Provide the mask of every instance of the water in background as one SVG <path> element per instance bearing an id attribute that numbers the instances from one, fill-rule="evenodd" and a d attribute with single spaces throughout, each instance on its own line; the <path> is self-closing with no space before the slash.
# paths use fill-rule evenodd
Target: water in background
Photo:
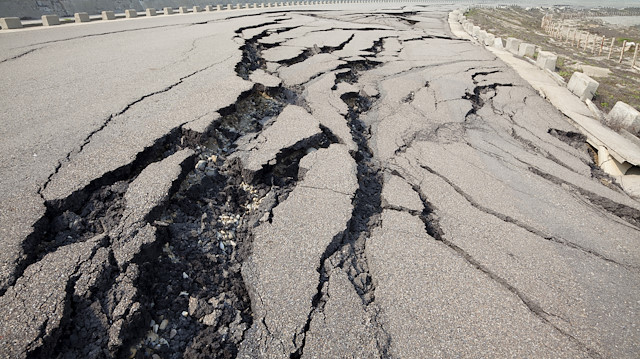
<path id="1" fill-rule="evenodd" d="M 636 26 L 640 25 L 640 16 L 608 16 L 606 17 L 598 17 L 598 18 L 606 23 L 615 25 L 630 26 Z"/>
<path id="2" fill-rule="evenodd" d="M 564 0 L 530 0 L 526 1 L 518 0 L 505 0 L 501 1 L 491 0 L 478 0 L 474 1 L 470 1 L 467 3 L 476 4 L 512 4 L 519 5 L 523 7 L 541 6 L 560 5 L 568 5 L 578 7 L 584 7 L 588 8 L 595 7 L 612 7 L 616 8 L 629 7 L 640 7 L 640 0 Z"/>

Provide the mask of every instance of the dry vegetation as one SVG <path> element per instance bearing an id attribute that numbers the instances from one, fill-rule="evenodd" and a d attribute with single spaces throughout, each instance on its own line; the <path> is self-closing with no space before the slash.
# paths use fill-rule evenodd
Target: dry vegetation
<path id="1" fill-rule="evenodd" d="M 602 16 L 607 14 L 607 9 L 601 9 L 597 14 L 587 11 L 572 9 L 548 9 L 532 8 L 527 10 L 520 7 L 506 7 L 497 9 L 479 8 L 471 9 L 466 15 L 475 24 L 501 38 L 514 37 L 535 44 L 544 50 L 551 51 L 558 54 L 557 73 L 568 81 L 574 71 L 581 71 L 581 65 L 586 65 L 610 69 L 611 73 L 607 76 L 601 77 L 591 76 L 601 84 L 593 101 L 603 112 L 608 112 L 617 101 L 622 101 L 640 110 L 640 74 L 638 70 L 632 69 L 629 62 L 619 64 L 618 60 L 622 43 L 625 39 L 629 41 L 640 42 L 640 26 L 626 27 L 605 24 L 600 20 L 593 17 L 595 15 Z M 578 29 L 609 38 L 604 50 L 600 56 L 592 54 L 590 49 L 586 53 L 560 40 L 553 38 L 544 32 L 541 26 L 543 16 L 552 12 L 555 19 L 566 19 Z M 608 46 L 612 37 L 617 38 L 612 59 L 607 59 L 608 53 Z M 634 47 L 624 54 L 629 60 L 633 55 Z M 640 66 L 640 62 L 635 66 Z"/>

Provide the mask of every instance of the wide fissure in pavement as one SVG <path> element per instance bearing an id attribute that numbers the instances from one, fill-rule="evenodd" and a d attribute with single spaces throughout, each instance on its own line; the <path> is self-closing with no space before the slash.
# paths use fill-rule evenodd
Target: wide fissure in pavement
<path id="1" fill-rule="evenodd" d="M 45 201 L 46 210 L 45 214 L 34 226 L 34 230 L 22 243 L 24 256 L 18 261 L 12 280 L 8 285 L 0 289 L 0 296 L 21 277 L 27 267 L 61 246 L 71 243 L 81 242 L 100 234 L 107 233 L 118 223 L 122 210 L 122 197 L 128 186 L 146 166 L 178 150 L 182 128 L 177 128 L 156 141 L 153 145 L 137 155 L 133 162 L 94 180 L 85 187 L 76 191 L 66 198 L 52 201 Z"/>

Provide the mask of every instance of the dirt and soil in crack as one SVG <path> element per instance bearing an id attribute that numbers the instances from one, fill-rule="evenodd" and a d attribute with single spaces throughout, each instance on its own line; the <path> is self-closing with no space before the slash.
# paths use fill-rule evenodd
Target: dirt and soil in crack
<path id="1" fill-rule="evenodd" d="M 305 336 L 300 347 L 290 355 L 291 359 L 303 357 L 307 334 L 315 314 L 323 311 L 328 299 L 327 287 L 331 271 L 338 269 L 345 273 L 362 301 L 363 307 L 367 308 L 376 327 L 376 338 L 379 354 L 388 358 L 387 352 L 390 345 L 390 337 L 376 320 L 379 313 L 378 308 L 372 305 L 375 299 L 375 287 L 369 270 L 365 252 L 366 243 L 373 229 L 380 225 L 381 211 L 382 171 L 369 147 L 370 129 L 360 117 L 370 109 L 376 99 L 357 93 L 345 93 L 340 97 L 348 105 L 348 112 L 345 117 L 353 139 L 359 149 L 351 154 L 357 165 L 358 188 L 352 201 L 353 211 L 345 231 L 337 235 L 325 250 L 321 258 L 319 271 L 320 277 L 316 295 L 312 298 L 312 310 L 309 314 L 307 322 L 303 330 Z M 359 72 L 374 68 L 378 63 L 366 61 L 364 62 L 352 62 L 347 65 L 348 71 L 337 75 L 335 84 L 342 82 L 357 83 Z"/>
<path id="2" fill-rule="evenodd" d="M 277 156 L 275 165 L 267 166 L 249 182 L 243 177 L 241 165 L 237 159 L 226 160 L 235 150 L 234 142 L 242 136 L 258 133 L 266 122 L 277 116 L 285 105 L 300 102 L 295 92 L 284 88 L 268 88 L 256 86 L 233 106 L 219 111 L 223 115 L 199 148 L 199 158 L 207 163 L 189 175 L 156 225 L 165 228 L 166 238 L 162 254 L 143 271 L 141 285 L 150 303 L 147 333 L 134 345 L 138 358 L 157 354 L 164 358 L 231 358 L 236 356 L 245 331 L 252 325 L 251 303 L 242 279 L 241 266 L 251 251 L 252 230 L 271 209 L 286 198 L 297 182 L 299 160 L 305 155 L 306 146 L 317 148 L 329 146 L 330 141 L 325 133 L 315 137 L 301 149 L 297 148 L 285 149 Z"/>
<path id="3" fill-rule="evenodd" d="M 603 171 L 597 164 L 597 151 L 587 143 L 586 137 L 579 133 L 551 128 L 546 132 L 551 136 L 588 155 L 591 160 L 583 160 L 591 169 L 591 177 L 612 190 L 619 192 L 625 192 L 614 178 Z M 636 226 L 640 223 L 640 211 L 625 205 L 621 204 L 560 179 L 552 175 L 545 173 L 534 167 L 530 167 L 529 170 L 556 184 L 567 185 L 583 196 L 592 204 Z M 492 84 L 479 86 L 476 77 L 482 75 L 488 75 L 499 71 L 476 72 L 472 77 L 475 86 L 473 93 L 467 93 L 463 98 L 471 101 L 472 108 L 465 116 L 467 121 L 478 117 L 477 112 L 485 106 L 490 105 L 494 113 L 508 117 L 515 126 L 513 115 L 500 111 L 493 106 L 493 98 L 498 94 L 494 91 L 501 87 L 513 87 L 513 84 Z M 518 137 L 512 128 L 512 137 L 528 148 L 554 162 L 572 171 L 572 169 L 550 154 L 531 142 Z"/>
<path id="4" fill-rule="evenodd" d="M 65 295 L 57 305 L 56 312 L 48 315 L 60 315 L 60 325 L 55 328 L 47 328 L 45 323 L 39 337 L 43 344 L 29 353 L 29 357 L 110 357 L 116 354 L 109 342 L 118 336 L 109 333 L 109 329 L 115 319 L 114 311 L 122 294 L 116 293 L 125 289 L 122 285 L 129 273 L 120 268 L 114 256 L 112 247 L 116 240 L 113 231 L 120 225 L 125 209 L 125 195 L 129 186 L 148 165 L 166 158 L 185 147 L 179 144 L 181 128 L 177 128 L 156 141 L 154 145 L 139 154 L 132 163 L 95 180 L 83 189 L 77 191 L 65 199 L 46 202 L 47 210 L 35 245 L 29 248 L 23 264 L 24 268 L 44 260 L 49 264 L 54 257 L 47 259 L 61 248 L 89 241 L 95 242 L 96 246 L 91 252 L 86 254 L 86 260 L 79 263 L 72 273 L 62 272 L 58 275 L 70 275 L 65 290 Z M 130 264 L 131 269 L 154 253 L 153 248 L 147 248 L 147 252 L 134 257 Z M 137 320 L 137 315 L 132 315 L 130 319 Z"/>
<path id="5" fill-rule="evenodd" d="M 164 241 L 161 254 L 153 261 L 141 267 L 141 278 L 138 288 L 147 302 L 146 317 L 139 323 L 141 335 L 128 339 L 127 344 L 136 357 L 147 357 L 157 354 L 162 358 L 197 357 L 231 358 L 236 356 L 245 332 L 252 324 L 251 304 L 240 272 L 242 264 L 251 251 L 252 229 L 270 215 L 271 209 L 284 200 L 298 181 L 298 164 L 308 148 L 322 148 L 338 141 L 325 127 L 322 134 L 306 141 L 304 145 L 283 150 L 276 158 L 275 165 L 267 165 L 256 175 L 246 178 L 238 160 L 226 160 L 235 150 L 235 142 L 242 136 L 256 134 L 288 104 L 306 107 L 298 89 L 266 88 L 257 84 L 254 89 L 242 95 L 235 104 L 219 111 L 222 116 L 197 148 L 199 160 L 207 163 L 189 175 L 155 225 L 162 230 Z M 346 268 L 364 302 L 372 301 L 371 279 L 366 268 L 362 268 L 365 236 L 372 217 L 379 213 L 380 174 L 363 163 L 365 156 L 370 162 L 371 154 L 367 149 L 358 161 L 361 185 L 349 231 L 341 241 L 341 246 L 351 248 L 339 264 Z M 254 69 L 264 68 L 264 61 L 259 54 L 263 48 L 256 40 L 274 31 L 266 31 L 245 42 L 243 49 L 243 61 L 235 68 L 239 76 L 247 78 Z M 357 126 L 356 115 L 351 112 L 367 110 L 359 107 L 349 113 L 353 117 L 352 126 Z M 362 107 L 370 105 L 368 100 L 359 98 L 357 102 Z M 359 68 L 371 67 L 363 64 L 353 64 Z M 363 133 L 363 128 L 355 128 L 354 132 Z"/>
<path id="6" fill-rule="evenodd" d="M 235 142 L 241 137 L 258 133 L 289 104 L 307 107 L 299 94 L 301 89 L 271 88 L 256 84 L 251 91 L 243 94 L 235 104 L 217 111 L 222 116 L 196 149 L 201 163 L 186 179 L 156 224 L 166 234 L 161 256 L 141 269 L 140 291 L 144 293 L 149 306 L 146 320 L 141 322 L 144 334 L 128 342 L 137 357 L 147 357 L 157 354 L 163 358 L 232 358 L 236 356 L 245 332 L 252 324 L 251 303 L 240 272 L 242 263 L 250 254 L 253 228 L 266 218 L 270 220 L 272 208 L 285 199 L 298 181 L 298 164 L 308 148 L 328 147 L 336 139 L 325 127 L 322 134 L 305 141 L 304 145 L 285 149 L 278 154 L 274 165 L 266 165 L 259 173 L 246 176 L 238 159 L 228 158 L 235 150 Z M 246 78 L 256 69 L 265 67 L 260 54 L 263 48 L 256 40 L 280 29 L 264 32 L 247 41 L 243 47 L 243 60 L 235 69 L 240 77 Z"/>
<path id="7" fill-rule="evenodd" d="M 182 148 L 192 148 L 200 161 L 188 174 L 161 214 L 147 220 L 157 229 L 157 239 L 153 245 L 145 247 L 129 266 L 135 274 L 122 272 L 109 249 L 112 240 L 107 237 L 101 247 L 106 250 L 94 284 L 86 293 L 73 292 L 78 278 L 70 278 L 62 321 L 59 328 L 45 337 L 45 349 L 34 352 L 31 356 L 84 357 L 151 357 L 156 354 L 163 358 L 194 357 L 234 358 L 245 331 L 252 323 L 250 302 L 240 274 L 240 266 L 250 250 L 251 230 L 266 213 L 285 198 L 298 180 L 298 162 L 306 153 L 306 147 L 326 147 L 336 139 L 326 130 L 305 143 L 305 148 L 284 149 L 277 157 L 275 165 L 268 166 L 250 183 L 244 182 L 239 161 L 226 161 L 235 150 L 235 142 L 242 136 L 257 133 L 288 104 L 305 105 L 295 90 L 279 87 L 270 89 L 257 84 L 253 89 L 242 94 L 234 104 L 218 111 L 221 116 L 206 135 L 198 135 L 185 130 L 173 132 L 127 167 L 100 179 L 69 199 L 50 204 L 44 238 L 32 252 L 31 264 L 64 245 L 88 240 L 100 234 L 110 233 L 121 221 L 125 205 L 124 197 L 129 185 L 146 166 L 167 157 Z M 109 332 L 113 325 L 111 315 L 120 300 L 131 293 L 120 293 L 118 284 L 130 278 L 132 282 L 124 291 L 134 291 L 132 298 L 140 307 L 136 314 L 127 317 L 117 338 Z M 250 73 L 260 61 L 255 48 L 245 51 L 244 61 L 250 65 L 237 67 L 239 76 Z"/>

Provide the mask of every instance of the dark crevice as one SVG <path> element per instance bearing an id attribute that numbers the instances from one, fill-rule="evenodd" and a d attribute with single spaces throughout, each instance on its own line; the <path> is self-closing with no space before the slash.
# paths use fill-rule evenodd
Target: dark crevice
<path id="1" fill-rule="evenodd" d="M 363 51 L 370 52 L 374 55 L 376 55 L 384 50 L 384 39 L 389 38 L 390 37 L 384 37 L 374 41 L 372 46 L 369 48 L 363 50 Z"/>
<path id="2" fill-rule="evenodd" d="M 361 72 L 370 70 L 378 66 L 382 65 L 382 62 L 379 62 L 366 59 L 367 60 L 349 61 L 345 64 L 338 66 L 335 70 L 343 70 L 347 69 L 349 71 L 341 71 L 336 73 L 336 79 L 335 83 L 336 85 L 341 82 L 345 82 L 351 84 L 357 83 L 358 79 L 358 73 Z M 332 89 L 335 90 L 337 87 L 334 86 Z"/>
<path id="3" fill-rule="evenodd" d="M 465 118 L 468 119 L 473 115 L 477 115 L 477 112 L 484 106 L 486 101 L 482 96 L 489 93 L 499 87 L 513 87 L 513 84 L 506 84 L 494 83 L 492 84 L 479 86 L 475 86 L 472 93 L 467 93 L 461 98 L 463 99 L 470 100 L 473 108 L 466 113 Z M 475 78 L 478 74 L 472 75 L 472 77 L 477 85 Z M 492 97 L 487 100 L 490 100 L 493 96 Z"/>
<path id="4" fill-rule="evenodd" d="M 34 247 L 25 250 L 28 256 L 21 266 L 19 278 L 27 266 L 63 245 L 89 239 L 98 234 L 110 232 L 121 221 L 124 194 L 129 184 L 151 163 L 166 157 L 184 147 L 193 147 L 200 158 L 207 158 L 205 169 L 196 169 L 186 180 L 174 182 L 173 192 L 182 184 L 163 214 L 161 208 L 154 212 L 161 217 L 145 218 L 156 227 L 156 240 L 150 245 L 144 246 L 122 273 L 111 253 L 90 292 L 82 292 L 65 302 L 72 310 L 65 313 L 61 325 L 46 337 L 66 337 L 56 345 L 56 352 L 63 356 L 90 357 L 103 353 L 107 356 L 130 356 L 129 349 L 146 356 L 158 352 L 164 357 L 233 357 L 252 319 L 249 299 L 240 274 L 240 265 L 250 247 L 250 229 L 260 218 L 251 203 L 271 189 L 266 185 L 246 186 L 232 164 L 225 164 L 226 157 L 236 149 L 234 143 L 241 135 L 261 130 L 264 123 L 277 115 L 287 104 L 300 102 L 295 91 L 284 88 L 268 88 L 258 85 L 240 96 L 236 103 L 219 111 L 222 116 L 205 134 L 195 134 L 178 127 L 139 154 L 133 162 L 95 180 L 83 189 L 63 200 L 47 202 L 47 212 L 40 237 L 28 242 Z M 112 315 L 122 295 L 129 295 L 134 308 L 116 317 Z M 159 325 L 165 318 L 171 324 L 163 331 L 152 333 L 147 325 L 152 318 Z M 194 300 L 202 308 L 185 317 L 181 314 Z M 260 208 L 268 208 L 270 201 L 264 201 Z M 111 239 L 106 237 L 110 242 L 104 245 L 111 252 Z M 183 177 L 193 167 L 183 168 Z M 181 292 L 190 293 L 187 298 Z"/>
<path id="5" fill-rule="evenodd" d="M 85 241 L 97 235 L 108 232 L 117 225 L 121 217 L 123 209 L 123 197 L 128 186 L 146 166 L 179 150 L 181 128 L 178 127 L 156 141 L 153 145 L 138 153 L 132 162 L 96 178 L 83 188 L 74 192 L 66 198 L 45 202 L 45 215 L 37 222 L 31 235 L 25 239 L 22 244 L 24 256 L 16 265 L 16 269 L 12 279 L 8 286 L 12 286 L 18 278 L 22 276 L 27 267 L 62 246 Z M 0 295 L 4 295 L 5 287 Z"/>
<path id="6" fill-rule="evenodd" d="M 413 101 L 415 96 L 415 92 L 414 91 L 410 91 L 408 95 L 401 99 L 401 102 L 405 103 L 409 103 Z"/>
<path id="7" fill-rule="evenodd" d="M 27 51 L 9 58 L 0 61 L 0 64 L 17 59 L 27 55 L 31 53 L 40 49 L 42 48 L 34 48 Z"/>
<path id="8" fill-rule="evenodd" d="M 398 16 L 398 20 L 401 22 L 406 24 L 412 27 L 416 24 L 420 22 L 421 21 L 414 20 L 404 17 Z"/>
<path id="9" fill-rule="evenodd" d="M 319 281 L 316 293 L 312 299 L 312 308 L 302 332 L 301 344 L 295 352 L 289 356 L 293 359 L 297 359 L 303 357 L 306 340 L 306 336 L 315 313 L 323 311 L 327 300 L 325 293 L 330 270 L 334 268 L 339 268 L 346 273 L 354 288 L 360 297 L 364 306 L 371 304 L 375 298 L 375 288 L 368 267 L 364 252 L 366 240 L 370 237 L 372 229 L 380 225 L 382 177 L 382 173 L 379 166 L 373 158 L 373 154 L 368 144 L 371 135 L 369 127 L 365 125 L 359 116 L 371 108 L 372 99 L 355 93 L 342 94 L 341 99 L 348 105 L 348 113 L 345 117 L 350 128 L 352 136 L 359 149 L 352 154 L 357 166 L 358 188 L 352 201 L 353 207 L 351 218 L 347 224 L 346 230 L 336 235 L 327 247 L 321 257 L 319 269 Z M 377 340 L 379 351 L 385 354 L 389 343 L 388 335 L 380 328 Z"/>
<path id="10" fill-rule="evenodd" d="M 168 320 L 170 324 L 158 339 L 152 335 L 134 337 L 129 341 L 136 350 L 166 358 L 232 358 L 237 356 L 240 344 L 254 320 L 250 300 L 241 273 L 241 265 L 251 253 L 253 230 L 275 206 L 286 198 L 298 180 L 299 162 L 309 148 L 327 147 L 334 136 L 326 131 L 282 151 L 276 156 L 275 164 L 265 166 L 261 171 L 250 178 L 245 178 L 240 160 L 230 157 L 237 149 L 236 141 L 244 136 L 251 137 L 263 130 L 279 115 L 285 106 L 292 104 L 305 107 L 304 99 L 299 96 L 300 89 L 279 86 L 271 88 L 256 83 L 252 89 L 241 94 L 235 103 L 217 111 L 221 116 L 202 139 L 197 149 L 198 155 L 206 164 L 189 175 L 158 222 L 166 228 L 166 243 L 162 254 L 141 268 L 140 286 L 146 302 L 154 304 L 144 311 L 148 320 Z M 257 64 L 264 64 L 257 40 L 269 34 L 268 30 L 246 42 L 252 46 L 245 47 L 243 60 L 235 69 L 247 77 Z"/>
<path id="11" fill-rule="evenodd" d="M 92 277 L 83 281 L 91 283 L 88 287 L 67 297 L 64 302 L 66 310 L 62 315 L 61 323 L 43 338 L 42 356 L 48 356 L 52 350 L 60 356 L 91 357 L 102 351 L 107 356 L 112 356 L 123 348 L 111 346 L 112 341 L 123 340 L 118 333 L 111 333 L 110 329 L 116 318 L 112 317 L 112 312 L 119 302 L 113 293 L 119 291 L 121 270 L 113 257 L 112 246 L 116 240 L 130 240 L 130 238 L 111 238 L 108 234 L 120 224 L 125 205 L 124 196 L 129 184 L 151 163 L 169 156 L 182 148 L 178 143 L 182 142 L 179 135 L 180 128 L 176 128 L 168 135 L 157 141 L 155 145 L 140 153 L 132 163 L 94 181 L 84 189 L 74 194 L 74 199 L 61 202 L 62 206 L 53 206 L 49 201 L 46 218 L 50 221 L 40 242 L 28 255 L 28 261 L 34 263 L 42 259 L 46 254 L 54 252 L 60 247 L 93 239 L 103 234 L 102 240 L 96 248 L 109 253 L 108 258 L 97 258 L 93 252 L 88 260 L 95 261 L 90 269 L 97 273 L 87 272 L 82 263 L 76 268 L 77 276 L 71 276 L 69 282 L 73 287 L 81 275 Z M 142 247 L 129 264 L 144 264 L 154 257 L 156 242 Z M 118 319 L 129 321 L 123 325 L 137 326 L 136 322 L 141 319 L 136 312 L 130 316 L 126 313 Z M 145 220 L 152 221 L 162 209 L 156 207 Z M 173 184 L 168 193 L 175 192 L 180 179 L 187 174 L 183 167 L 183 174 Z M 137 329 L 133 328 L 127 335 L 134 335 Z M 135 291 L 136 286 L 127 288 Z"/>
<path id="12" fill-rule="evenodd" d="M 534 300 L 512 285 L 505 279 L 492 271 L 477 260 L 463 249 L 448 239 L 439 222 L 439 217 L 436 212 L 437 208 L 429 202 L 426 196 L 419 186 L 411 184 L 413 188 L 422 200 L 424 209 L 421 215 L 418 216 L 424 224 L 426 232 L 434 239 L 444 244 L 462 258 L 470 265 L 483 273 L 496 283 L 517 297 L 525 306 L 530 312 L 546 324 L 552 327 L 568 339 L 591 357 L 595 359 L 601 358 L 601 355 L 594 349 L 582 342 L 566 331 L 558 327 L 549 320 L 549 316 L 557 316 L 547 312 Z M 425 166 L 420 166 L 424 169 L 444 180 L 457 190 L 455 185 L 447 181 L 447 179 Z M 394 171 L 394 174 L 402 176 Z"/>
<path id="13" fill-rule="evenodd" d="M 511 133 L 512 138 L 524 145 L 525 148 L 527 148 L 534 153 L 541 155 L 553 162 L 575 173 L 575 170 L 570 167 L 566 164 L 550 153 L 541 149 L 532 142 L 518 135 L 514 128 L 512 128 Z M 515 126 L 519 126 L 515 124 L 515 120 L 511 119 Z"/>
<path id="14" fill-rule="evenodd" d="M 289 66 L 302 62 L 315 55 L 323 53 L 330 53 L 341 50 L 353 39 L 355 35 L 353 33 L 348 39 L 336 46 L 327 46 L 319 47 L 316 45 L 312 48 L 304 50 L 303 52 L 296 57 L 284 60 L 278 61 L 278 63 L 282 65 Z"/>
<path id="15" fill-rule="evenodd" d="M 146 99 L 159 94 L 167 92 L 171 90 L 182 83 L 187 79 L 214 66 L 214 63 L 182 77 L 176 82 L 162 89 L 145 95 L 129 103 L 121 110 L 118 113 L 110 115 L 98 128 L 89 133 L 77 150 L 69 152 L 63 160 L 58 163 L 55 170 L 48 178 L 38 191 L 38 194 L 45 200 L 42 193 L 47 187 L 53 178 L 59 171 L 63 163 L 69 162 L 71 160 L 74 153 L 79 153 L 90 143 L 93 136 L 106 128 L 113 119 L 126 113 L 130 108 Z M 220 61 L 223 62 L 227 59 Z M 73 198 L 73 195 L 69 196 Z"/>
<path id="16" fill-rule="evenodd" d="M 548 130 L 548 133 L 561 141 L 566 143 L 572 147 L 579 149 L 584 149 L 587 138 L 585 135 L 576 132 L 570 131 L 565 131 L 552 128 Z"/>
<path id="17" fill-rule="evenodd" d="M 582 152 L 586 152 L 592 161 L 582 160 L 590 167 L 591 173 L 591 177 L 596 179 L 609 188 L 618 192 L 624 193 L 624 191 L 618 182 L 613 177 L 602 170 L 597 164 L 597 150 L 587 143 L 587 138 L 585 135 L 575 132 L 550 128 L 548 131 L 549 134 L 572 147 L 573 147 Z"/>
<path id="18" fill-rule="evenodd" d="M 447 36 L 431 35 L 425 35 L 416 38 L 412 38 L 403 40 L 403 42 L 420 41 L 420 40 L 433 39 L 450 40 L 460 42 L 467 42 L 471 41 L 467 39 L 455 38 Z"/>
<path id="19" fill-rule="evenodd" d="M 333 28 L 321 29 L 308 32 L 310 33 L 325 32 L 329 32 L 338 30 L 353 31 L 386 31 L 390 30 L 388 28 L 370 27 L 361 27 L 363 28 L 357 27 L 353 28 L 347 27 L 331 27 Z"/>
<path id="20" fill-rule="evenodd" d="M 272 25 L 276 25 L 280 23 L 280 21 L 285 20 L 289 20 L 287 19 L 281 19 L 283 20 L 278 20 L 274 21 L 261 23 L 254 25 L 247 26 L 241 27 L 235 30 L 234 32 L 239 35 L 241 35 L 243 31 L 251 29 L 255 29 Z"/>
<path id="21" fill-rule="evenodd" d="M 582 252 L 608 262 L 625 267 L 630 268 L 632 267 L 605 256 L 593 250 L 559 237 L 553 236 L 535 228 L 519 220 L 486 207 L 480 204 L 462 189 L 442 174 L 436 172 L 428 166 L 420 165 L 420 167 L 426 170 L 430 173 L 439 177 L 450 186 L 470 204 L 475 208 L 485 213 L 495 217 L 503 221 L 517 226 L 541 238 Z"/>
<path id="22" fill-rule="evenodd" d="M 593 206 L 601 208 L 607 212 L 625 221 L 632 226 L 633 230 L 640 231 L 640 210 L 614 201 L 582 188 L 564 180 L 550 174 L 544 172 L 534 167 L 528 167 L 529 171 L 555 184 L 569 187 L 587 199 Z"/>
<path id="23" fill-rule="evenodd" d="M 257 83 L 252 89 L 242 93 L 234 104 L 217 110 L 222 117 L 217 120 L 210 136 L 206 141 L 206 145 L 226 154 L 235 151 L 235 141 L 243 135 L 259 132 L 271 120 L 278 116 L 285 106 L 290 104 L 305 107 L 305 102 L 299 95 L 298 90 L 281 86 L 277 87 L 265 87 Z"/>
<path id="24" fill-rule="evenodd" d="M 249 80 L 249 75 L 257 69 L 266 69 L 266 62 L 261 54 L 264 49 L 276 46 L 279 44 L 274 44 L 270 45 L 261 43 L 259 40 L 265 37 L 299 28 L 301 26 L 291 26 L 274 29 L 267 29 L 249 39 L 245 40 L 245 44 L 240 47 L 242 54 L 242 60 L 236 65 L 235 70 L 238 75 L 245 80 Z M 271 23 L 272 24 L 278 24 L 279 20 Z M 241 28 L 245 30 L 252 27 Z M 254 27 L 257 28 L 262 27 L 262 25 Z"/>
<path id="25" fill-rule="evenodd" d="M 603 358 L 595 349 L 588 346 L 566 331 L 560 328 L 551 322 L 547 317 L 555 315 L 546 312 L 538 303 L 523 293 L 517 288 L 482 264 L 463 249 L 441 235 L 437 238 L 433 237 L 448 247 L 461 257 L 470 265 L 485 274 L 492 280 L 519 298 L 522 303 L 526 306 L 529 311 L 543 322 L 553 328 L 567 338 L 574 344 L 593 358 Z M 436 225 L 430 224 L 437 228 L 441 234 L 442 230 Z M 427 222 L 424 226 L 427 227 Z"/>
<path id="26" fill-rule="evenodd" d="M 241 95 L 235 104 L 219 111 L 222 116 L 208 133 L 197 155 L 207 164 L 196 170 L 185 180 L 158 221 L 166 228 L 166 242 L 162 254 L 141 268 L 140 287 L 146 302 L 154 304 L 145 309 L 145 317 L 158 323 L 168 319 L 169 325 L 156 336 L 149 334 L 131 338 L 128 342 L 138 351 L 166 358 L 232 358 L 236 356 L 246 331 L 253 323 L 250 300 L 241 273 L 241 265 L 250 253 L 252 230 L 259 222 L 264 212 L 274 207 L 284 194 L 283 186 L 289 182 L 270 184 L 261 177 L 250 183 L 244 182 L 239 161 L 227 159 L 236 151 L 235 143 L 241 136 L 261 131 L 268 120 L 277 116 L 288 103 L 297 101 L 295 95 L 283 88 L 267 88 L 259 85 Z M 293 166 L 289 157 L 283 155 L 277 159 Z M 277 165 L 269 171 L 288 172 Z"/>
<path id="27" fill-rule="evenodd" d="M 289 193 L 298 182 L 300 173 L 299 168 L 299 162 L 311 149 L 328 148 L 330 144 L 335 143 L 331 139 L 336 137 L 332 134 L 326 135 L 331 132 L 326 127 L 324 132 L 300 141 L 288 148 L 284 149 L 277 154 L 274 165 L 269 164 L 265 165 L 259 173 L 255 174 L 256 177 L 260 177 L 260 181 L 281 188 Z"/>
<path id="28" fill-rule="evenodd" d="M 76 286 L 83 275 L 87 275 L 80 270 L 84 268 L 86 262 L 79 264 L 76 270 L 70 276 L 64 290 L 65 296 L 63 301 L 64 305 L 59 326 L 50 333 L 46 331 L 48 320 L 45 321 L 40 328 L 40 333 L 38 337 L 42 341 L 42 345 L 27 354 L 28 358 L 42 358 L 51 357 L 51 353 L 60 353 L 63 344 L 68 342 L 70 333 L 77 335 L 78 331 L 71 328 L 76 328 L 89 322 L 81 319 L 76 315 L 81 311 L 78 304 L 84 300 L 84 298 L 80 298 L 76 292 Z M 109 245 L 108 237 L 105 236 L 88 257 L 89 261 L 95 257 L 98 248 Z M 103 281 L 108 277 L 103 270 L 98 276 L 98 281 Z M 92 286 L 90 290 L 96 290 L 96 286 Z M 95 328 L 99 330 L 103 328 Z"/>

